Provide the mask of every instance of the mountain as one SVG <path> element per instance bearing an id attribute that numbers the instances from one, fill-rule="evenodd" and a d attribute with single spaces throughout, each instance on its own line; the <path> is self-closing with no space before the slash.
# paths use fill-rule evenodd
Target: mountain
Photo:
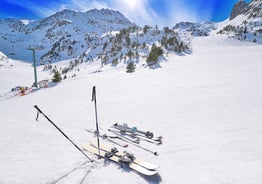
<path id="1" fill-rule="evenodd" d="M 244 2 L 246 1 L 240 0 L 242 1 L 237 2 L 233 8 L 231 14 L 231 16 L 225 21 L 221 23 L 219 23 L 218 33 L 221 34 L 226 34 L 231 37 L 235 38 L 239 40 L 245 40 L 262 44 L 262 0 L 253 0 L 249 3 Z"/>
<path id="2" fill-rule="evenodd" d="M 231 20 L 233 19 L 245 11 L 248 5 L 248 3 L 242 0 L 241 0 L 237 2 L 234 6 L 231 12 L 230 19 Z"/>
<path id="3" fill-rule="evenodd" d="M 64 10 L 44 19 L 35 21 L 31 21 L 12 19 L 0 20 L 0 44 L 5 46 L 1 48 L 4 53 L 11 58 L 32 62 L 33 55 L 31 50 L 36 50 L 36 60 L 46 65 L 46 70 L 51 70 L 53 66 L 49 64 L 64 60 L 69 60 L 68 65 L 63 67 L 60 72 L 64 74 L 72 70 L 81 63 L 91 63 L 94 61 L 101 62 L 102 66 L 109 64 L 115 66 L 120 63 L 129 64 L 130 62 L 137 63 L 143 63 L 150 53 L 152 46 L 161 46 L 165 55 L 171 51 L 179 54 L 186 53 L 189 49 L 189 44 L 191 40 L 191 35 L 186 36 L 182 33 L 186 30 L 178 31 L 166 27 L 160 31 L 157 26 L 153 27 L 149 26 L 139 27 L 132 23 L 119 12 L 106 9 L 98 10 L 94 9 L 84 13 L 70 10 Z"/>
<path id="4" fill-rule="evenodd" d="M 126 18 L 119 12 L 106 9 L 98 10 L 94 9 L 84 13 L 70 10 L 64 10 L 44 19 L 35 21 L 30 21 L 14 19 L 10 19 L 0 20 L 0 44 L 4 46 L 0 49 L 11 58 L 32 62 L 33 57 L 32 50 L 36 49 L 36 60 L 44 64 L 53 63 L 57 61 L 66 60 L 70 59 L 76 65 L 83 62 L 91 62 L 94 60 L 101 60 L 102 65 L 107 64 L 111 64 L 115 65 L 120 62 L 139 62 L 140 56 L 145 56 L 149 54 L 151 47 L 155 44 L 161 44 L 167 52 L 172 50 L 179 53 L 183 52 L 189 48 L 187 43 L 175 31 L 168 28 L 160 30 L 156 27 L 145 26 L 140 28 Z M 74 69 L 73 65 L 69 65 L 65 70 Z"/>
<path id="5" fill-rule="evenodd" d="M 185 52 L 189 50 L 192 39 L 197 36 L 208 36 L 211 34 L 223 34 L 239 40 L 262 43 L 262 0 L 254 0 L 249 3 L 241 0 L 235 4 L 229 18 L 223 22 L 218 23 L 208 22 L 195 23 L 185 22 L 178 23 L 171 30 L 167 27 L 161 30 L 156 27 L 147 26 L 139 27 L 130 21 L 119 12 L 106 9 L 99 10 L 95 9 L 87 12 L 80 12 L 69 10 L 64 10 L 46 18 L 34 21 L 11 19 L 0 20 L 0 50 L 10 58 L 26 61 L 31 63 L 33 59 L 32 49 L 36 49 L 36 60 L 43 64 L 52 63 L 63 60 L 70 60 L 76 65 L 83 62 L 101 61 L 101 65 L 108 64 L 116 65 L 122 62 L 126 63 L 133 62 L 138 63 L 142 57 L 147 57 L 153 45 L 160 45 L 164 50 L 164 54 L 173 51 L 179 53 Z M 75 68 L 70 65 L 66 70 Z"/>
<path id="6" fill-rule="evenodd" d="M 216 23 L 210 22 L 193 23 L 189 22 L 181 22 L 177 24 L 174 27 L 175 30 L 183 30 L 188 32 L 193 36 L 208 36 L 211 31 L 216 29 Z"/>
<path id="7" fill-rule="evenodd" d="M 135 24 L 131 22 L 119 12 L 111 10 L 105 9 L 98 10 L 94 9 L 87 12 L 78 12 L 70 10 L 64 10 L 44 19 L 35 21 L 29 21 L 14 19 L 8 19 L 0 20 L 0 39 L 1 51 L 11 58 L 27 61 L 32 61 L 32 55 L 31 51 L 27 50 L 30 47 L 38 48 L 37 54 L 36 56 L 37 60 L 41 58 L 42 61 L 48 60 L 53 61 L 72 58 L 77 56 L 87 49 L 87 44 L 86 40 L 89 35 L 93 36 L 102 34 L 106 32 L 119 30 L 127 27 L 135 26 Z"/>
<path id="8" fill-rule="evenodd" d="M 36 21 L 10 19 L 1 24 L 0 49 L 10 46 L 11 57 L 32 57 L 32 52 L 25 49 L 30 45 L 40 49 L 36 53 L 39 59 L 54 61 L 66 58 L 71 59 L 43 66 L 36 67 L 38 81 L 52 78 L 52 67 L 62 72 L 64 81 L 57 84 L 51 83 L 49 88 L 36 89 L 24 96 L 11 90 L 18 86 L 31 86 L 34 80 L 34 68 L 32 64 L 14 60 L 12 67 L 0 67 L 0 126 L 3 130 L 0 135 L 0 184 L 26 183 L 30 184 L 39 183 L 95 183 L 104 184 L 108 183 L 141 184 L 155 183 L 210 184 L 260 184 L 262 180 L 261 170 L 262 156 L 262 113 L 262 79 L 261 75 L 262 65 L 262 45 L 226 37 L 237 33 L 223 31 L 222 36 L 215 33 L 227 25 L 236 26 L 248 18 L 241 13 L 231 20 L 220 23 L 180 23 L 171 29 L 167 27 L 163 29 L 147 26 L 139 27 L 115 23 L 120 28 L 109 29 L 110 25 L 103 31 L 103 25 L 94 24 L 97 30 L 89 31 L 93 25 L 88 23 L 87 28 L 73 19 L 73 11 L 66 11 L 62 16 L 60 12 L 48 18 Z M 100 159 L 83 149 L 87 156 L 95 160 L 91 163 L 75 148 L 77 144 L 82 151 L 82 145 L 96 140 L 93 134 L 90 134 L 84 130 L 95 128 L 94 104 L 91 100 L 93 86 L 97 86 L 99 126 L 102 134 L 111 134 L 105 130 L 116 122 L 125 123 L 132 127 L 151 132 L 158 136 L 163 136 L 163 145 L 156 145 L 140 140 L 141 149 L 129 143 L 127 151 L 134 153 L 137 158 L 160 166 L 156 176 L 145 177 L 125 167 Z M 160 58 L 161 69 L 153 70 L 148 68 L 145 62 L 151 48 L 161 47 L 164 56 Z M 49 122 L 46 117 L 56 124 L 75 144 L 70 144 Z M 125 71 L 127 62 L 135 62 L 136 72 L 128 75 Z M 117 147 L 105 139 L 101 140 L 100 144 Z M 159 152 L 159 157 L 149 153 L 144 149 Z M 5 63 L 9 58 L 0 52 L 0 57 Z M 35 104 L 42 110 L 38 114 L 33 107 Z M 106 65 L 102 69 L 99 61 Z M 254 28 L 248 27 L 248 31 Z"/>

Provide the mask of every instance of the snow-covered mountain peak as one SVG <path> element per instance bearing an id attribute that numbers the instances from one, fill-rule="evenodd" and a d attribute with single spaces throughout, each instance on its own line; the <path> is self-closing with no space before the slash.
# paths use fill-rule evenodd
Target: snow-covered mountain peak
<path id="1" fill-rule="evenodd" d="M 228 20 L 232 21 L 235 25 L 236 26 L 241 24 L 240 20 L 236 21 L 234 21 L 234 19 L 240 19 L 244 22 L 252 22 L 253 20 L 257 20 L 261 21 L 262 17 L 262 0 L 253 0 L 249 3 L 248 3 L 243 0 L 239 1 L 234 5 L 234 6 L 231 12 L 230 19 Z M 239 18 L 240 17 L 242 18 Z"/>
<path id="2" fill-rule="evenodd" d="M 237 2 L 234 6 L 231 12 L 230 19 L 231 20 L 235 18 L 237 16 L 244 12 L 246 8 L 248 5 L 248 3 L 243 0 L 241 0 Z"/>
<path id="3" fill-rule="evenodd" d="M 131 22 L 119 12 L 111 10 L 105 9 L 98 10 L 96 9 L 85 12 L 80 12 L 66 9 L 56 13 L 46 18 L 34 21 L 27 21 L 15 19 L 8 19 L 0 20 L 0 39 L 1 51 L 5 53 L 9 57 L 26 61 L 32 61 L 32 53 L 26 49 L 33 45 L 40 47 L 42 51 L 38 51 L 36 58 L 39 60 L 42 56 L 49 60 L 58 61 L 56 60 L 67 59 L 76 57 L 87 49 L 85 46 L 86 44 L 86 35 L 101 35 L 110 31 L 118 31 L 124 28 L 135 26 L 135 24 Z"/>
<path id="4" fill-rule="evenodd" d="M 107 55 L 106 60 L 108 64 L 115 59 L 121 60 L 128 52 L 140 47 L 144 49 L 140 54 L 148 54 L 152 45 L 156 42 L 163 44 L 169 43 L 169 47 L 165 44 L 166 48 L 180 50 L 177 45 L 190 44 L 193 37 L 215 35 L 218 33 L 227 35 L 242 40 L 246 40 L 258 43 L 262 43 L 262 4 L 262 0 L 254 0 L 249 3 L 240 0 L 233 8 L 230 18 L 221 23 L 205 22 L 196 23 L 182 22 L 174 26 L 172 30 L 167 27 L 160 31 L 157 26 L 155 27 L 146 26 L 143 28 L 139 28 L 122 14 L 120 12 L 108 9 L 95 9 L 84 12 L 66 9 L 58 12 L 44 19 L 32 21 L 25 20 L 11 19 L 0 20 L 0 39 L 1 51 L 6 54 L 9 58 L 32 62 L 32 52 L 27 49 L 33 46 L 41 49 L 37 51 L 36 59 L 42 63 L 52 63 L 58 61 L 80 59 L 80 61 L 98 60 L 101 59 L 101 55 Z M 118 34 L 112 34 L 113 32 Z"/>
<path id="5" fill-rule="evenodd" d="M 133 25 L 130 21 L 119 12 L 111 10 L 106 9 L 96 10 L 98 9 L 93 9 L 86 12 L 82 12 L 71 10 L 66 9 L 51 15 L 51 16 L 44 19 L 39 22 L 38 28 L 56 24 L 57 23 L 65 22 L 74 24 L 75 27 L 78 27 L 85 30 L 84 26 L 85 27 L 88 26 L 92 26 L 96 28 L 96 32 L 99 33 L 111 30 L 113 28 L 118 30 L 128 26 L 128 27 Z"/>
<path id="6" fill-rule="evenodd" d="M 227 34 L 231 37 L 233 37 L 240 40 L 244 40 L 251 41 L 257 43 L 262 43 L 262 0 L 253 0 L 249 3 L 245 3 L 247 2 L 241 0 L 241 1 L 237 2 L 233 8 L 229 19 L 219 24 L 220 25 L 218 31 L 219 34 Z"/>
<path id="7" fill-rule="evenodd" d="M 32 21 L 24 19 L 23 20 L 19 20 L 25 25 L 27 25 Z"/>

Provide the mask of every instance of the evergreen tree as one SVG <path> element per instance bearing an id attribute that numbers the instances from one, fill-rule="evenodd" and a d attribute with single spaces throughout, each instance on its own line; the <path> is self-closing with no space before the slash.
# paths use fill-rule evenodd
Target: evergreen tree
<path id="1" fill-rule="evenodd" d="M 129 73 L 133 73 L 135 70 L 135 64 L 132 62 L 131 62 L 127 65 L 126 72 Z"/>
<path id="2" fill-rule="evenodd" d="M 150 26 L 146 25 L 145 25 L 143 29 L 144 34 L 146 34 L 150 28 Z"/>
<path id="3" fill-rule="evenodd" d="M 157 63 L 158 61 L 158 57 L 162 55 L 163 53 L 163 49 L 162 51 L 161 47 L 156 47 L 158 46 L 153 45 L 148 57 L 146 60 L 148 64 L 149 65 L 153 65 Z"/>
<path id="4" fill-rule="evenodd" d="M 129 36 L 130 35 L 126 35 L 126 45 L 129 47 L 131 43 L 131 40 Z"/>
<path id="5" fill-rule="evenodd" d="M 133 57 L 133 53 L 130 49 L 129 52 L 128 51 L 127 55 L 129 58 L 130 59 Z"/>
<path id="6" fill-rule="evenodd" d="M 106 41 L 103 46 L 103 52 L 105 50 L 108 44 Z"/>
<path id="7" fill-rule="evenodd" d="M 115 66 L 118 64 L 118 58 L 114 58 L 112 62 L 112 65 Z"/>
<path id="8" fill-rule="evenodd" d="M 146 44 L 147 43 L 143 42 L 142 47 L 144 50 L 146 48 Z"/>
<path id="9" fill-rule="evenodd" d="M 54 75 L 52 81 L 55 82 L 60 82 L 62 79 L 61 74 L 56 70 L 54 73 Z"/>

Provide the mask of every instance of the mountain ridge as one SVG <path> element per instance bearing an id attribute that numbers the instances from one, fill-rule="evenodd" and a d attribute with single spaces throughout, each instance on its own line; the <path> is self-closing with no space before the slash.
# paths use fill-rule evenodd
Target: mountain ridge
<path id="1" fill-rule="evenodd" d="M 58 61 L 69 59 L 73 60 L 78 59 L 85 61 L 92 59 L 101 59 L 101 55 L 111 53 L 106 63 L 111 63 L 114 58 L 112 55 L 119 57 L 127 54 L 129 50 L 141 47 L 141 45 L 149 45 L 148 50 L 137 54 L 141 55 L 148 54 L 153 44 L 161 44 L 162 47 L 163 40 L 173 39 L 177 43 L 171 43 L 172 50 L 178 50 L 178 42 L 183 42 L 187 47 L 194 36 L 209 36 L 211 32 L 216 32 L 219 34 L 224 34 L 239 40 L 262 43 L 262 25 L 261 0 L 254 0 L 249 3 L 242 1 L 237 2 L 233 8 L 228 20 L 221 23 L 207 22 L 195 23 L 185 22 L 177 23 L 171 30 L 167 27 L 161 28 L 149 26 L 139 27 L 128 19 L 118 11 L 103 9 L 99 10 L 95 9 L 85 12 L 81 12 L 67 9 L 60 11 L 46 18 L 34 21 L 14 19 L 8 19 L 0 20 L 0 45 L 2 45 L 1 51 L 10 58 L 23 60 L 28 62 L 32 62 L 32 52 L 28 48 L 34 47 L 38 49 L 36 59 L 42 63 L 52 63 Z M 124 37 L 117 37 L 123 29 L 128 30 L 128 34 L 124 34 Z M 111 42 L 117 39 L 123 39 L 114 44 Z M 130 41 L 132 43 L 125 44 Z"/>
<path id="2" fill-rule="evenodd" d="M 220 34 L 225 34 L 229 36 L 230 37 L 240 40 L 246 41 L 250 41 L 256 43 L 262 44 L 262 0 L 252 0 L 251 2 L 247 3 L 245 1 L 241 0 L 241 1 L 237 2 L 233 8 L 231 13 L 231 17 L 227 20 L 221 23 L 221 25 L 217 32 Z"/>
<path id="3" fill-rule="evenodd" d="M 0 45 L 2 45 L 1 51 L 5 53 L 9 57 L 29 61 L 31 60 L 31 53 L 26 49 L 30 46 L 34 46 L 41 47 L 42 50 L 38 52 L 37 60 L 38 59 L 52 49 L 52 45 L 57 44 L 58 40 L 63 41 L 65 36 L 71 42 L 79 42 L 78 46 L 80 51 L 75 53 L 74 58 L 84 51 L 80 46 L 85 44 L 85 34 L 100 35 L 106 32 L 136 26 L 135 24 L 131 22 L 119 12 L 117 11 L 105 9 L 98 10 L 94 9 L 86 12 L 78 12 L 71 10 L 63 10 L 52 15 L 46 18 L 34 21 L 26 21 L 28 24 L 18 19 L 6 19 L 0 20 Z M 72 55 L 67 57 L 65 53 L 64 55 L 55 59 L 55 60 L 72 58 Z M 23 48 L 23 52 L 19 51 Z"/>

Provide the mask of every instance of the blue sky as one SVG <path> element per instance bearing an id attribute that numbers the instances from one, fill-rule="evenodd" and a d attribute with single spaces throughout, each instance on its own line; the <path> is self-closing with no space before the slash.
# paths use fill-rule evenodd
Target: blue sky
<path id="1" fill-rule="evenodd" d="M 64 9 L 71 9 L 79 11 L 87 11 L 94 8 L 100 9 L 103 8 L 107 8 L 119 11 L 132 21 L 141 26 L 146 24 L 150 25 L 171 26 L 178 22 L 183 21 L 197 22 L 206 21 L 213 21 L 217 22 L 225 20 L 230 14 L 232 7 L 239 0 L 54 0 L 0 0 L 0 19 L 7 18 L 29 19 L 33 20 L 35 19 L 44 18 Z M 248 2 L 251 0 L 245 0 Z"/>

